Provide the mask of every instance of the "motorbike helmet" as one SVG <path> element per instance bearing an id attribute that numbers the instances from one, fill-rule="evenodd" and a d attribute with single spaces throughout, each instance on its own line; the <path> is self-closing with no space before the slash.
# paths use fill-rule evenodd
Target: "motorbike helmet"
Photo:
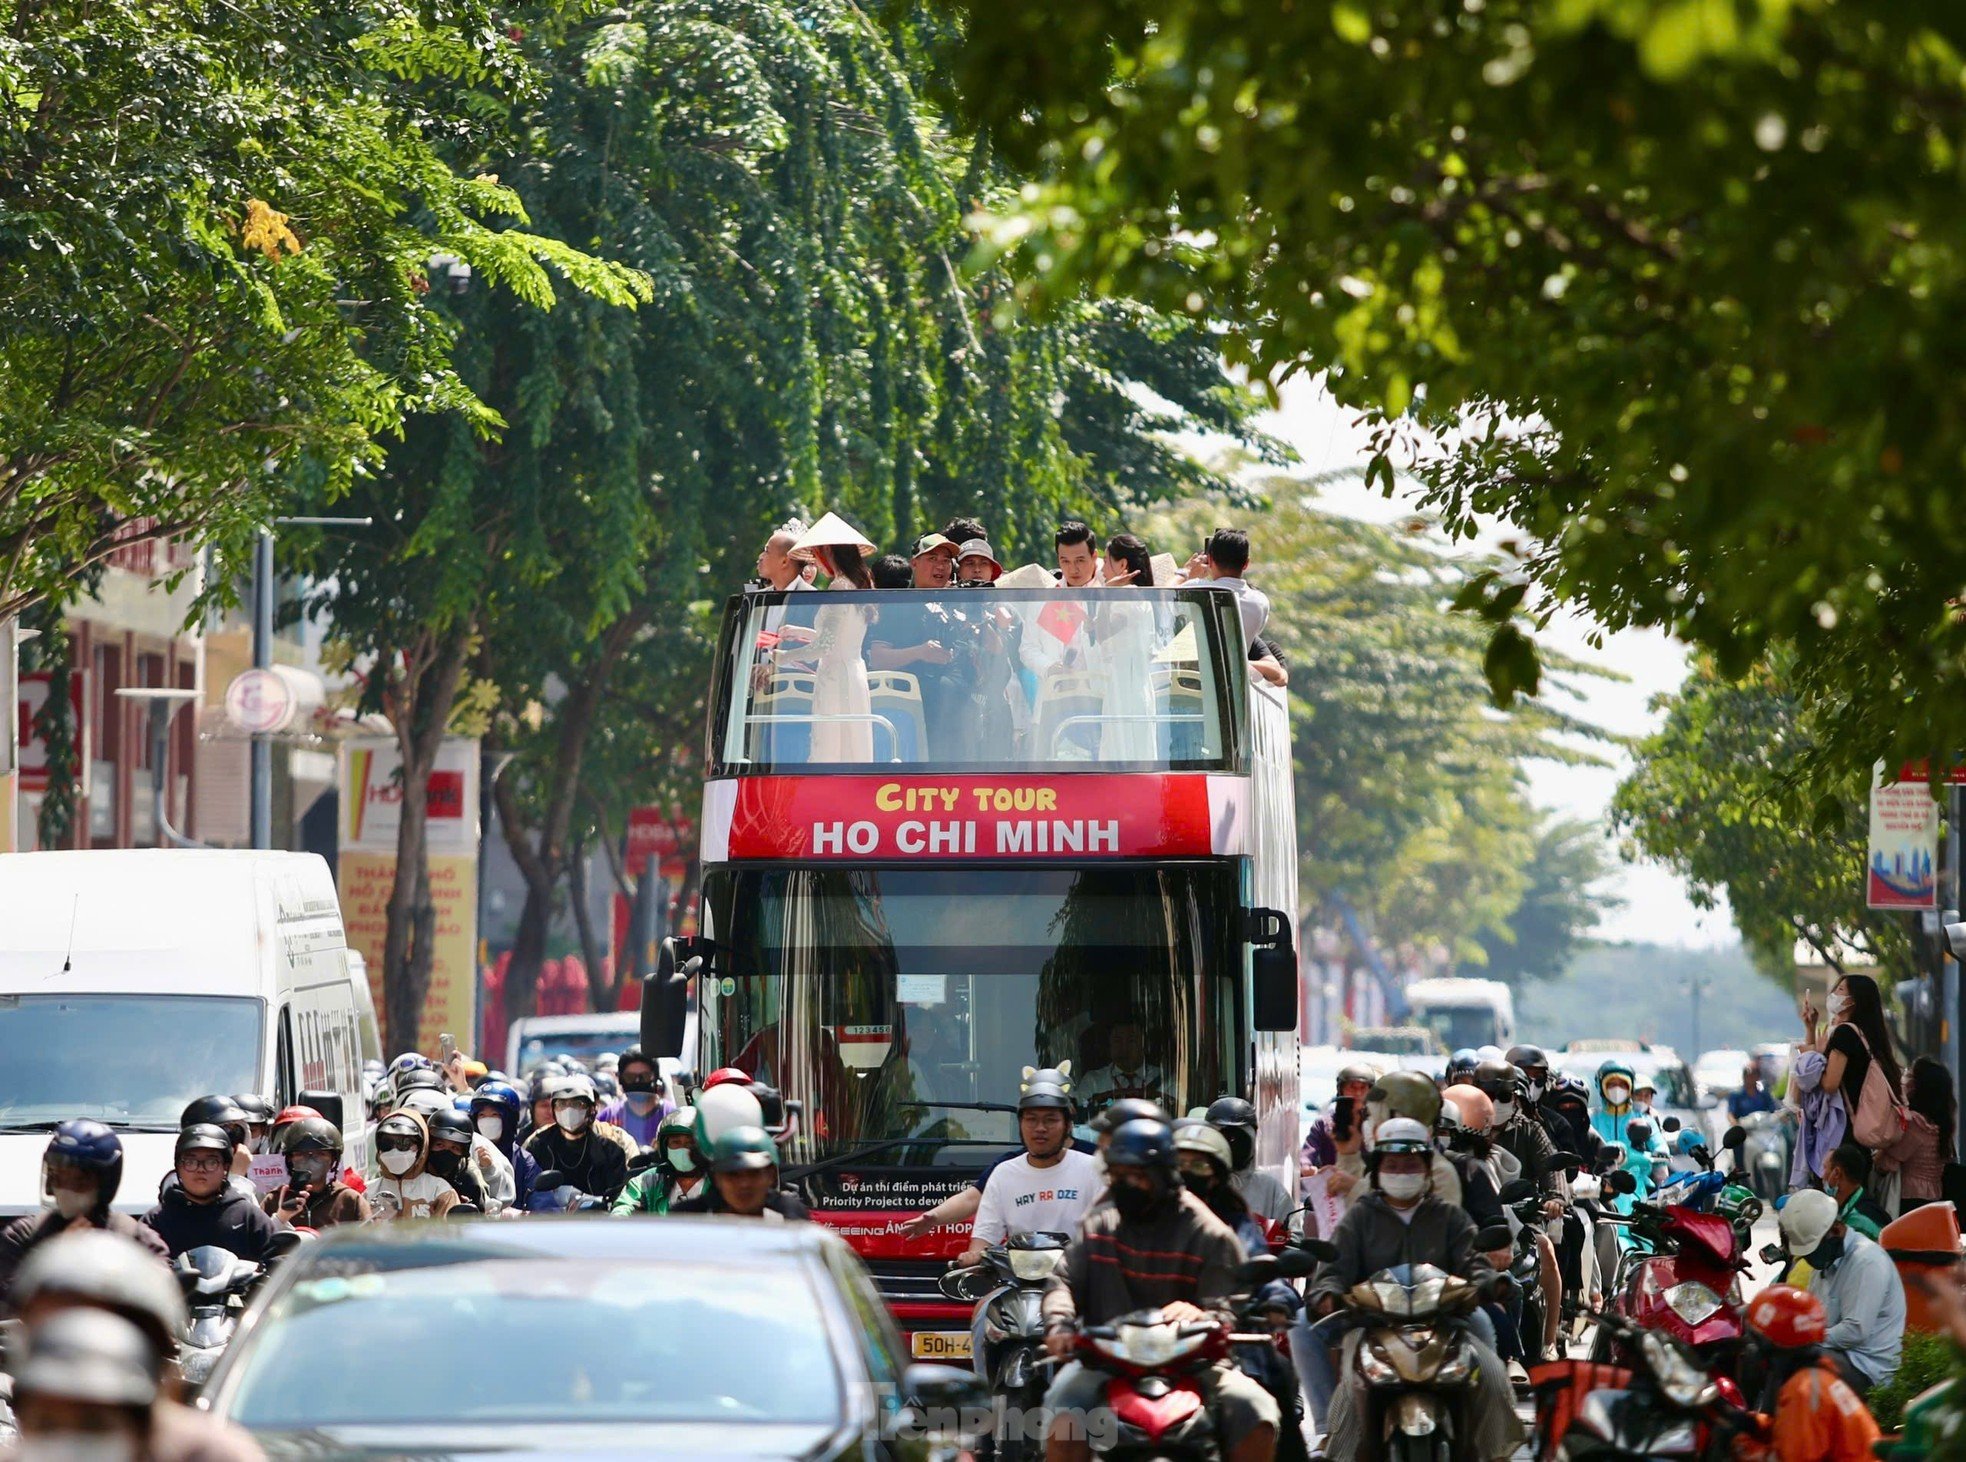
<path id="1" fill-rule="evenodd" d="M 1447 1065 L 1445 1074 L 1447 1085 L 1463 1084 L 1471 1076 L 1479 1062 L 1479 1058 L 1474 1048 L 1460 1048 L 1453 1052 Z"/>
<path id="2" fill-rule="evenodd" d="M 1257 1132 L 1257 1114 L 1253 1104 L 1239 1097 L 1225 1096 L 1218 1099 L 1207 1108 L 1206 1121 L 1222 1133 L 1227 1141 L 1234 1159 L 1233 1170 L 1239 1172 L 1248 1168 L 1254 1160 Z"/>
<path id="3" fill-rule="evenodd" d="M 338 1128 L 324 1117 L 315 1115 L 300 1120 L 291 1125 L 284 1134 L 283 1150 L 289 1154 L 308 1151 L 323 1151 L 332 1153 L 338 1162 L 343 1150 L 343 1137 Z"/>
<path id="4" fill-rule="evenodd" d="M 1391 1117 L 1379 1125 L 1373 1144 L 1365 1156 L 1366 1168 L 1376 1188 L 1380 1169 L 1386 1157 L 1401 1154 L 1432 1154 L 1434 1150 L 1431 1129 L 1417 1120 L 1403 1117 Z"/>
<path id="5" fill-rule="evenodd" d="M 695 1111 L 686 1106 L 677 1109 L 663 1117 L 659 1123 L 652 1143 L 657 1163 L 670 1173 L 699 1171 L 700 1153 L 696 1150 Z M 688 1139 L 692 1150 L 685 1163 L 679 1166 L 673 1158 L 669 1144 L 670 1138 L 680 1135 Z"/>
<path id="6" fill-rule="evenodd" d="M 73 1119 L 57 1124 L 44 1155 L 42 1173 L 42 1198 L 51 1206 L 54 1201 L 52 1175 L 57 1168 L 67 1168 L 87 1173 L 95 1182 L 98 1196 L 92 1210 L 100 1214 L 108 1209 L 120 1185 L 124 1160 L 123 1147 L 116 1133 L 105 1124 L 91 1119 Z"/>
<path id="7" fill-rule="evenodd" d="M 621 1095 L 621 1087 L 614 1074 L 605 1070 L 599 1070 L 590 1078 L 594 1085 L 599 1099 L 604 1102 L 612 1102 Z"/>
<path id="8" fill-rule="evenodd" d="M 266 1096 L 255 1093 L 236 1094 L 232 1099 L 247 1115 L 249 1122 L 255 1126 L 270 1126 L 274 1122 L 276 1109 L 273 1102 Z"/>
<path id="9" fill-rule="evenodd" d="M 1809 1292 L 1784 1284 L 1766 1286 L 1748 1304 L 1745 1318 L 1747 1330 L 1756 1338 L 1773 1347 L 1789 1350 L 1821 1345 L 1827 1334 L 1826 1308 L 1820 1298 Z"/>
<path id="10" fill-rule="evenodd" d="M 217 1126 L 234 1133 L 236 1145 L 250 1145 L 250 1119 L 234 1098 L 228 1095 L 215 1094 L 196 1098 L 186 1106 L 181 1114 L 179 1124 L 181 1130 L 200 1124 Z"/>
<path id="11" fill-rule="evenodd" d="M 525 1104 L 517 1090 L 506 1082 L 489 1080 L 470 1095 L 469 1114 L 475 1124 L 485 1117 L 495 1115 L 502 1120 L 503 1125 L 497 1141 L 502 1142 L 511 1139 L 516 1132 Z"/>
<path id="12" fill-rule="evenodd" d="M 429 1058 L 417 1052 L 404 1052 L 389 1063 L 388 1072 L 392 1078 L 411 1070 L 420 1069 L 434 1069 L 435 1063 Z"/>
<path id="13" fill-rule="evenodd" d="M 714 1152 L 716 1141 L 724 1134 L 742 1127 L 765 1128 L 763 1103 L 752 1090 L 747 1076 L 742 1083 L 730 1079 L 713 1087 L 707 1085 L 696 1094 L 693 1109 L 695 1113 L 695 1139 L 698 1151 L 706 1154 Z"/>
<path id="14" fill-rule="evenodd" d="M 1378 1079 L 1379 1073 L 1375 1067 L 1364 1063 L 1349 1063 L 1338 1070 L 1335 1083 L 1337 1089 L 1341 1094 L 1345 1087 L 1352 1085 L 1363 1085 L 1369 1088 Z"/>
<path id="15" fill-rule="evenodd" d="M 96 1230 L 64 1235 L 36 1247 L 18 1271 L 8 1298 L 15 1315 L 24 1313 L 42 1296 L 60 1296 L 109 1310 L 141 1326 L 159 1355 L 173 1355 L 188 1315 L 180 1287 L 167 1268 L 150 1253 L 120 1235 Z"/>
<path id="16" fill-rule="evenodd" d="M 712 1150 L 712 1170 L 721 1173 L 775 1168 L 779 1163 L 779 1154 L 775 1143 L 763 1127 L 741 1126 L 729 1130 L 718 1138 Z"/>
<path id="17" fill-rule="evenodd" d="M 1477 1064 L 1471 1084 L 1479 1088 L 1494 1102 L 1517 1101 L 1522 1083 L 1521 1075 L 1509 1062 L 1498 1060 L 1485 1060 Z"/>
<path id="18" fill-rule="evenodd" d="M 1407 1117 L 1430 1129 L 1437 1123 L 1441 1107 L 1440 1091 L 1431 1079 L 1417 1071 L 1394 1071 L 1381 1076 L 1367 1096 L 1366 1129 L 1368 1140 L 1376 1125 L 1394 1117 Z"/>
<path id="19" fill-rule="evenodd" d="M 1183 1119 L 1172 1126 L 1173 1143 L 1178 1163 L 1180 1154 L 1185 1152 L 1198 1153 L 1214 1161 L 1219 1167 L 1218 1178 L 1226 1178 L 1233 1170 L 1233 1156 L 1227 1139 L 1223 1133 L 1205 1121 Z"/>
<path id="20" fill-rule="evenodd" d="M 444 1091 L 448 1089 L 440 1072 L 430 1067 L 419 1067 L 397 1074 L 391 1086 L 399 1102 L 411 1091 L 422 1090 Z"/>
<path id="21" fill-rule="evenodd" d="M 1490 1043 L 1486 1043 L 1476 1047 L 1478 1060 L 1501 1060 L 1505 1059 L 1503 1050 L 1497 1045 Z"/>
<path id="22" fill-rule="evenodd" d="M 475 1133 L 475 1128 L 469 1116 L 452 1108 L 435 1114 L 429 1118 L 429 1134 L 432 1141 L 445 1141 L 460 1144 L 469 1150 Z"/>
<path id="23" fill-rule="evenodd" d="M 1779 1211 L 1778 1223 L 1785 1245 L 1791 1255 L 1805 1259 L 1818 1248 L 1838 1219 L 1839 1209 L 1835 1199 L 1824 1191 L 1804 1189 L 1791 1195 Z"/>
<path id="24" fill-rule="evenodd" d="M 1169 1122 L 1168 1115 L 1158 1104 L 1146 1098 L 1130 1097 L 1118 1099 L 1091 1117 L 1090 1126 L 1096 1134 L 1107 1134 L 1125 1122 L 1137 1120 Z"/>
<path id="25" fill-rule="evenodd" d="M 429 1122 L 442 1113 L 449 1113 L 455 1110 L 450 1097 L 440 1090 L 417 1088 L 402 1094 L 397 1103 L 398 1110 L 415 1111 Z"/>
<path id="26" fill-rule="evenodd" d="M 1131 1167 L 1155 1170 L 1170 1176 L 1176 1171 L 1177 1161 L 1173 1130 L 1169 1123 L 1148 1119 L 1135 1119 L 1115 1126 L 1106 1154 L 1108 1168 Z"/>
<path id="27" fill-rule="evenodd" d="M 293 1105 L 280 1109 L 273 1121 L 273 1127 L 283 1128 L 293 1123 L 309 1118 L 321 1118 L 322 1114 L 312 1106 Z"/>
<path id="28" fill-rule="evenodd" d="M 230 1156 L 235 1146 L 232 1136 L 225 1128 L 209 1123 L 195 1123 L 181 1130 L 174 1145 L 174 1160 L 181 1160 L 185 1154 L 194 1151 L 216 1151 Z"/>
<path id="29" fill-rule="evenodd" d="M 702 1090 L 708 1090 L 732 1081 L 740 1084 L 749 1084 L 752 1079 L 749 1074 L 736 1067 L 724 1067 L 714 1071 L 705 1078 L 702 1084 Z"/>
<path id="30" fill-rule="evenodd" d="M 141 1328 L 123 1317 L 93 1309 L 70 1309 L 51 1316 L 27 1334 L 15 1368 L 14 1385 L 22 1396 L 41 1395 L 99 1407 L 147 1408 L 155 1404 L 159 1391 L 159 1362 Z"/>
<path id="31" fill-rule="evenodd" d="M 1443 1102 L 1442 1113 L 1439 1123 L 1443 1130 L 1456 1130 L 1478 1135 L 1485 1134 L 1494 1122 L 1493 1104 L 1488 1095 L 1479 1088 L 1469 1084 L 1458 1084 L 1447 1087 L 1442 1094 Z M 1454 1120 L 1450 1123 L 1447 1114 L 1450 1105 L 1454 1111 Z M 1383 1125 L 1379 1132 L 1383 1136 Z"/>
<path id="32" fill-rule="evenodd" d="M 1023 1068 L 1017 1107 L 1020 1112 L 1029 1109 L 1052 1109 L 1065 1111 L 1068 1121 L 1074 1117 L 1076 1109 L 1071 1093 L 1070 1062 L 1066 1061 L 1056 1068 Z"/>

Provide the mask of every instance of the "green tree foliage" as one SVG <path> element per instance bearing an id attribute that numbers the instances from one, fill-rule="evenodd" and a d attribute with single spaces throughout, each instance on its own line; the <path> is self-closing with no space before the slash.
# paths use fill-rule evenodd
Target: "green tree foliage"
<path id="1" fill-rule="evenodd" d="M 898 545 L 957 512 L 982 514 L 1003 548 L 1045 545 L 1060 514 L 1105 511 L 1216 481 L 1167 438 L 1173 431 L 1224 431 L 1258 453 L 1275 451 L 1247 428 L 1255 398 L 1231 383 L 1205 330 L 1118 302 L 1084 302 L 1040 323 L 995 320 L 990 300 L 1003 281 L 962 275 L 966 205 L 1007 187 L 986 156 L 948 134 L 915 97 L 905 35 L 875 28 L 854 5 L 648 0 L 631 8 L 535 25 L 524 47 L 545 83 L 498 123 L 498 146 L 471 160 L 522 192 L 544 228 L 642 272 L 654 302 L 633 314 L 584 298 L 542 313 L 522 299 L 472 292 L 453 301 L 459 375 L 510 427 L 487 438 L 458 417 L 415 423 L 369 487 L 388 521 L 377 534 L 335 541 L 315 564 L 338 637 L 386 680 L 404 663 L 458 669 L 430 687 L 433 710 L 468 687 L 485 693 L 495 745 L 518 756 L 495 788 L 500 817 L 529 892 L 506 988 L 508 1008 L 524 1013 L 575 848 L 620 827 L 627 807 L 664 794 L 678 753 L 699 745 L 710 614 L 743 580 L 770 529 L 790 516 L 839 509 L 878 541 Z M 590 747 L 609 774 L 588 775 Z"/>
<path id="2" fill-rule="evenodd" d="M 1824 753 L 1844 769 L 1966 745 L 1966 618 L 1958 611 L 1966 544 L 1956 525 L 1966 414 L 1958 409 L 1966 197 L 1959 184 L 1966 99 L 1966 10 L 1897 0 L 1509 0 L 1396 4 L 1386 0 L 961 0 L 966 29 L 953 63 L 962 98 L 1001 148 L 1050 179 L 985 229 L 989 248 L 1024 260 L 1027 297 L 1073 296 L 1085 283 L 1225 316 L 1232 353 L 1265 378 L 1321 370 L 1340 400 L 1378 415 L 1383 483 L 1401 452 L 1418 455 L 1452 530 L 1494 514 L 1523 528 L 1534 577 L 1607 625 L 1666 625 L 1738 676 L 1774 641 L 1794 643 L 1797 692 L 1821 714 Z M 1534 680 L 1528 643 L 1510 626 L 1491 670 L 1504 692 Z"/>
<path id="3" fill-rule="evenodd" d="M 1865 908 L 1867 815 L 1863 796 L 1848 797 L 1821 814 L 1813 813 L 1809 772 L 1818 732 L 1798 704 L 1786 655 L 1735 680 L 1702 662 L 1668 703 L 1665 724 L 1636 748 L 1636 764 L 1614 799 L 1613 816 L 1632 852 L 1657 859 L 1687 878 L 1696 905 L 1712 908 L 1724 893 L 1741 934 L 1761 970 L 1785 986 L 1793 982 L 1797 943 L 1806 944 L 1832 967 L 1876 964 L 1888 980 L 1916 973 L 1915 954 L 1903 917 Z"/>
<path id="4" fill-rule="evenodd" d="M 1612 868 L 1602 825 L 1555 818 L 1537 830 L 1527 871 L 1528 883 L 1505 931 L 1487 931 L 1480 936 L 1486 974 L 1518 986 L 1526 982 L 1553 979 L 1567 971 L 1611 903 L 1602 886 Z"/>
<path id="5" fill-rule="evenodd" d="M 527 232 L 520 198 L 493 178 L 453 164 L 452 140 L 473 135 L 478 114 L 534 84 L 503 22 L 476 0 L 431 13 L 392 5 L 325 6 L 314 0 L 247 0 L 227 6 L 8 0 L 0 4 L 0 300 L 5 302 L 5 349 L 0 351 L 0 616 L 47 596 L 59 597 L 119 545 L 151 537 L 199 537 L 223 547 L 241 546 L 277 494 L 270 467 L 306 459 L 334 491 L 380 459 L 378 443 L 414 412 L 451 411 L 482 429 L 494 421 L 450 367 L 448 322 L 427 300 L 426 263 L 436 250 L 467 260 L 482 278 L 536 305 L 552 298 L 549 266 L 602 296 L 626 298 L 630 282 L 558 240 Z"/>
<path id="6" fill-rule="evenodd" d="M 1477 967 L 1512 936 L 1513 920 L 1544 874 L 1591 872 L 1577 864 L 1538 870 L 1540 818 L 1528 800 L 1522 763 L 1531 758 L 1589 762 L 1602 735 L 1549 700 L 1524 700 L 1508 715 L 1493 709 L 1483 668 L 1486 640 L 1476 623 L 1447 606 L 1484 565 L 1450 557 L 1438 541 L 1329 514 L 1316 508 L 1316 484 L 1280 477 L 1259 483 L 1266 507 L 1253 522 L 1251 579 L 1271 597 L 1270 629 L 1289 662 L 1304 907 L 1311 916 L 1341 897 L 1366 916 L 1386 945 L 1441 951 Z M 1192 543 L 1233 515 L 1219 502 L 1196 502 L 1156 518 L 1151 542 Z M 1572 936 L 1596 922 L 1583 888 L 1566 888 L 1560 904 L 1576 918 Z M 1585 668 L 1565 662 L 1550 687 L 1577 682 Z"/>

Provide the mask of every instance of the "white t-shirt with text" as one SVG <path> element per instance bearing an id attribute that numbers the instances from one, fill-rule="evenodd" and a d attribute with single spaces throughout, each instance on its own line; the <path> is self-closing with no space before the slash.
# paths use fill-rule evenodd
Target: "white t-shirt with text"
<path id="1" fill-rule="evenodd" d="M 1057 1164 L 1043 1168 L 1033 1167 L 1024 1153 L 1000 1164 L 989 1176 L 973 1227 L 973 1243 L 992 1246 L 1010 1236 L 1042 1232 L 1077 1234 L 1079 1222 L 1097 1201 L 1105 1186 L 1096 1157 L 1068 1147 Z"/>

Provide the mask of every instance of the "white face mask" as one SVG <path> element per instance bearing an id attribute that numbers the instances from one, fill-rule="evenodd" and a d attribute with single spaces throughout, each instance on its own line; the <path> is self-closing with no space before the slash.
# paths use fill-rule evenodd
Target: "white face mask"
<path id="1" fill-rule="evenodd" d="M 1494 1124 L 1498 1126 L 1505 1125 L 1512 1120 L 1515 1113 L 1515 1103 L 1510 1101 L 1494 1102 Z"/>
<path id="2" fill-rule="evenodd" d="M 1844 993 L 1839 992 L 1830 994 L 1827 1003 L 1828 1013 L 1835 1018 L 1846 1014 L 1852 1004 L 1851 997 Z"/>
<path id="3" fill-rule="evenodd" d="M 557 1104 L 554 1111 L 556 1125 L 569 1134 L 577 1134 L 586 1128 L 592 1116 L 591 1112 L 584 1104 L 576 1103 Z"/>
<path id="4" fill-rule="evenodd" d="M 416 1156 L 415 1152 L 400 1150 L 390 1150 L 379 1153 L 378 1160 L 380 1166 L 391 1175 L 400 1176 L 415 1164 Z"/>
<path id="5" fill-rule="evenodd" d="M 1546 1085 L 1543 1081 L 1532 1081 L 1527 1084 L 1527 1097 L 1532 1102 L 1539 1102 L 1545 1093 Z"/>
<path id="6" fill-rule="evenodd" d="M 1623 1105 L 1629 1100 L 1631 1093 L 1630 1087 L 1622 1083 L 1608 1083 L 1604 1088 L 1604 1094 L 1607 1102 L 1612 1105 Z"/>
<path id="7" fill-rule="evenodd" d="M 480 1116 L 476 1122 L 476 1130 L 489 1140 L 495 1142 L 501 1139 L 503 1132 L 503 1119 L 494 1115 Z"/>
<path id="8" fill-rule="evenodd" d="M 1403 1202 L 1417 1198 L 1426 1190 L 1429 1175 L 1423 1174 L 1396 1173 L 1379 1175 L 1377 1185 L 1382 1194 L 1391 1199 Z"/>
<path id="9" fill-rule="evenodd" d="M 63 1220 L 72 1220 L 90 1211 L 95 1204 L 95 1198 L 92 1194 L 56 1188 L 53 1194 L 53 1207 Z"/>

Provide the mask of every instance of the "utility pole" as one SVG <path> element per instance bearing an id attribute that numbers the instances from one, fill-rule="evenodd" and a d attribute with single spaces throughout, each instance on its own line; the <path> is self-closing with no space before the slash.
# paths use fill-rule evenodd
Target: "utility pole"
<path id="1" fill-rule="evenodd" d="M 1688 985 L 1690 1000 L 1691 1030 L 1691 1056 L 1695 1061 L 1704 1051 L 1701 1038 L 1701 1014 L 1703 994 L 1707 981 L 1698 973 L 1689 976 Z"/>

